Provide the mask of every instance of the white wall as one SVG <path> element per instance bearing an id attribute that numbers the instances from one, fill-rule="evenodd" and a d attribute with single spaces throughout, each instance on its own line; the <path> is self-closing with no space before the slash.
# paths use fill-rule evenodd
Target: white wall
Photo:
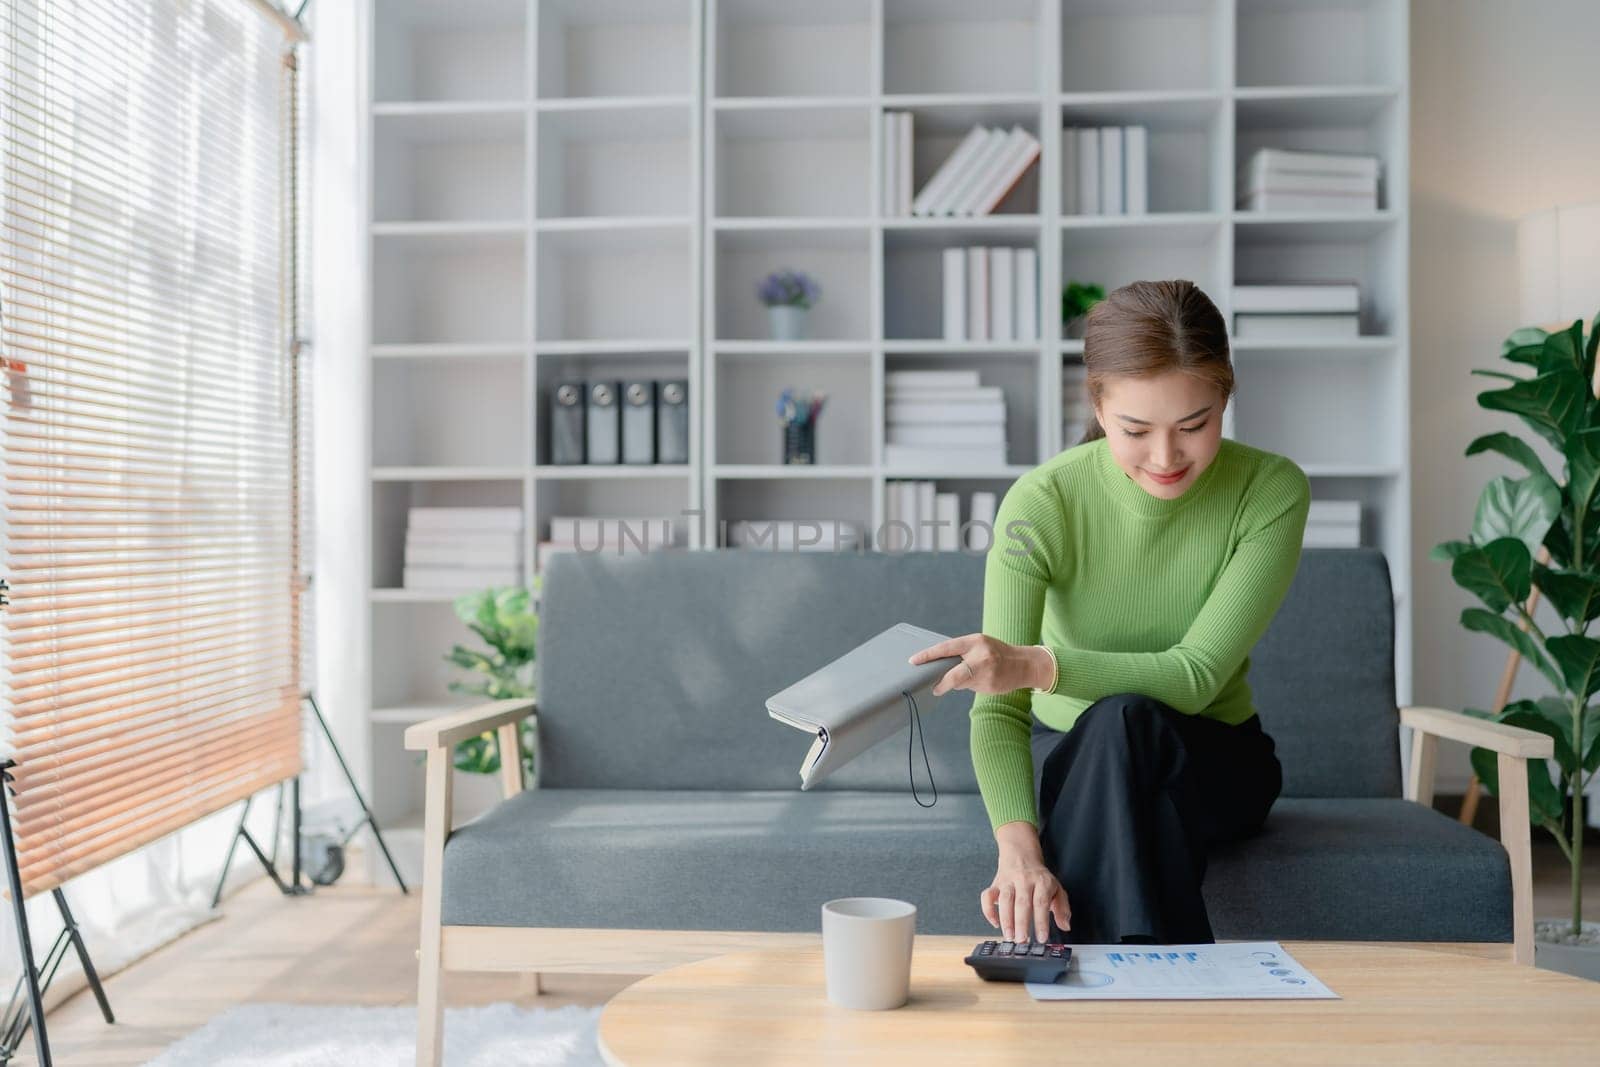
<path id="1" fill-rule="evenodd" d="M 1496 456 L 1463 457 L 1464 446 L 1481 433 L 1521 429 L 1520 420 L 1479 409 L 1475 396 L 1492 382 L 1467 372 L 1496 365 L 1503 336 L 1520 324 L 1517 291 L 1516 222 L 1524 214 L 1557 204 L 1600 200 L 1600 88 L 1600 5 L 1591 0 L 1412 0 L 1411 140 L 1412 431 L 1415 622 L 1414 696 L 1421 705 L 1486 707 L 1492 702 L 1505 662 L 1505 647 L 1491 638 L 1465 632 L 1457 621 L 1461 609 L 1476 602 L 1452 583 L 1446 564 L 1427 559 L 1433 544 L 1467 535 L 1478 493 L 1489 478 L 1518 470 Z M 1447 745 L 1440 757 L 1439 791 L 1462 791 L 1470 775 L 1464 746 Z M 1549 690 L 1536 671 L 1522 670 L 1513 696 L 1538 696 Z M 1560 464 L 1540 441 L 1539 447 L 1554 471 Z"/>

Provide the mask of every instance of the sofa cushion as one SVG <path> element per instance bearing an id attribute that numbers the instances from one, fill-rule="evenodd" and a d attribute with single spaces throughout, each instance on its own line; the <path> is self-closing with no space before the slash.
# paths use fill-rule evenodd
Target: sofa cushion
<path id="1" fill-rule="evenodd" d="M 822 903 L 844 896 L 890 896 L 917 904 L 919 932 L 987 937 L 993 932 L 979 911 L 979 895 L 994 875 L 995 843 L 979 795 L 942 793 L 933 809 L 919 808 L 909 796 L 867 791 L 656 791 L 540 788 L 503 802 L 450 835 L 444 854 L 443 919 L 445 925 L 818 931 Z M 1283 799 L 1275 807 L 1262 834 L 1217 851 L 1203 888 L 1219 939 L 1300 939 L 1510 941 L 1508 864 L 1499 843 L 1438 813 L 1399 799 Z"/>

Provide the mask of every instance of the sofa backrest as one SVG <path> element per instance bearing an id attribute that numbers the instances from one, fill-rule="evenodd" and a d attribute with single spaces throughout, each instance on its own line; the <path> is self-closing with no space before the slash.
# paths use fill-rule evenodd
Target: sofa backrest
<path id="1" fill-rule="evenodd" d="M 766 714 L 765 699 L 898 621 L 953 635 L 981 630 L 984 558 L 981 554 L 916 552 L 615 551 L 556 554 L 544 573 L 537 655 L 541 786 L 556 788 L 798 790 L 798 769 L 812 739 Z M 1250 677 L 1264 725 L 1277 741 L 1285 769 L 1285 795 L 1398 795 L 1399 773 L 1392 668 L 1392 603 L 1383 556 L 1372 550 L 1307 550 L 1290 594 L 1253 658 Z M 969 745 L 971 691 L 955 690 L 919 711 L 934 781 L 941 792 L 977 792 Z M 907 731 L 901 731 L 818 784 L 817 789 L 909 790 Z M 930 796 L 920 742 L 909 758 L 921 796 Z"/>

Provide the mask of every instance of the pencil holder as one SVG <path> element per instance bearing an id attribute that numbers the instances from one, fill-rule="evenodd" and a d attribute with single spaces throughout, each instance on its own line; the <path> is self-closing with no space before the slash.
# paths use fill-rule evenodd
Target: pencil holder
<path id="1" fill-rule="evenodd" d="M 783 431 L 783 464 L 813 464 L 815 460 L 815 424 L 808 422 L 790 422 L 785 424 Z"/>

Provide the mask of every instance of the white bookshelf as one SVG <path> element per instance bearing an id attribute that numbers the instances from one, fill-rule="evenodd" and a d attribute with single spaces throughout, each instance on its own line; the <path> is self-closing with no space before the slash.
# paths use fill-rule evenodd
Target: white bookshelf
<path id="1" fill-rule="evenodd" d="M 417 825 L 421 795 L 399 732 L 423 710 L 452 706 L 442 654 L 463 633 L 446 596 L 399 589 L 406 507 L 415 504 L 497 504 L 523 508 L 527 560 L 555 514 L 677 515 L 690 548 L 716 549 L 722 521 L 838 516 L 880 528 L 888 481 L 917 477 L 954 492 L 996 491 L 1067 445 L 1061 419 L 1062 368 L 1083 354 L 1058 321 L 1061 289 L 1070 279 L 1115 286 L 1140 278 L 1187 277 L 1202 285 L 1230 320 L 1233 283 L 1356 281 L 1362 290 L 1362 337 L 1321 342 L 1236 342 L 1237 397 L 1223 428 L 1232 437 L 1294 457 L 1310 474 L 1316 499 L 1359 499 L 1368 507 L 1362 541 L 1387 553 L 1396 591 L 1398 699 L 1411 693 L 1407 157 L 1408 7 L 1401 0 L 820 0 L 373 0 L 369 99 L 370 403 L 370 626 L 359 642 L 371 705 L 373 807 L 386 826 Z M 552 383 L 579 377 L 686 377 L 694 428 L 688 464 L 653 467 L 555 467 L 542 428 Z M 975 471 L 899 470 L 884 465 L 884 380 L 891 370 L 975 368 L 1007 398 L 1007 463 Z M 913 185 L 925 183 L 974 122 L 1023 125 L 1041 140 L 1041 160 L 990 217 L 887 217 L 880 207 L 883 114 L 914 114 Z M 1039 341 L 945 342 L 942 338 L 940 254 L 946 246 L 1033 247 L 1039 255 Z M 1234 172 L 1262 146 L 1376 153 L 1383 161 L 1379 211 L 1353 217 L 1234 211 Z M 1062 127 L 1139 124 L 1149 129 L 1148 215 L 1076 216 L 1063 204 Z M 753 289 L 761 276 L 780 265 L 807 270 L 824 286 L 804 341 L 774 342 Z M 814 467 L 783 467 L 773 400 L 784 385 L 827 390 Z"/>

